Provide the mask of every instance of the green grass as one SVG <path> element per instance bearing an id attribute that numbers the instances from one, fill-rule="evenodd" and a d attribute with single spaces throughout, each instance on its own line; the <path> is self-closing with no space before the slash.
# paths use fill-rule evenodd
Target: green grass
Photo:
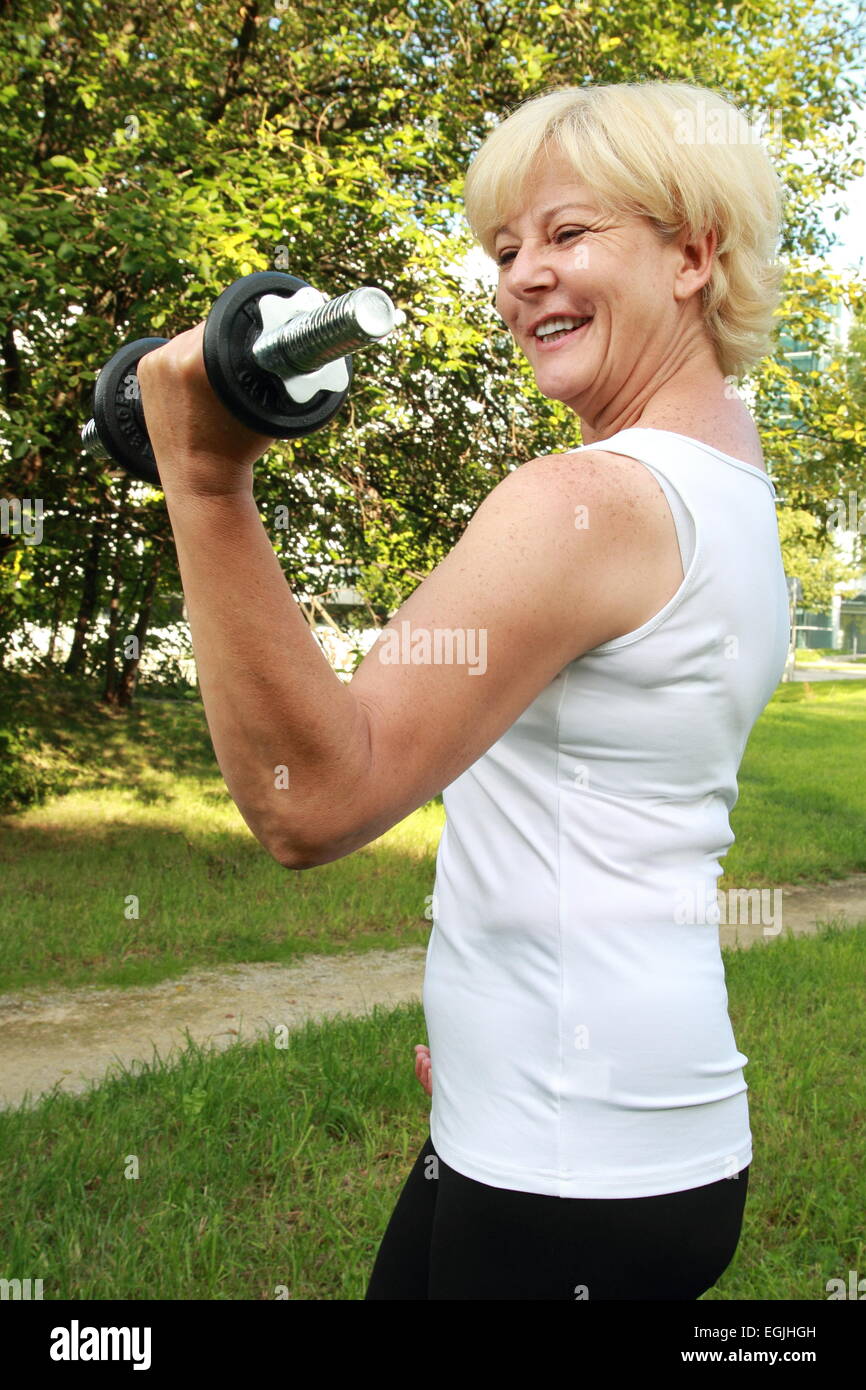
<path id="1" fill-rule="evenodd" d="M 193 968 L 238 962 L 286 962 L 311 952 L 334 954 L 428 943 L 436 849 L 443 822 L 442 805 L 434 801 L 349 858 L 305 872 L 283 870 L 255 840 L 228 794 L 214 757 L 201 705 L 182 701 L 145 700 L 128 715 L 117 715 L 60 682 L 49 685 L 21 680 L 3 692 L 11 723 L 26 716 L 32 731 L 27 752 L 35 767 L 49 766 L 66 793 L 0 818 L 0 875 L 3 885 L 0 921 L 0 991 L 55 984 L 134 985 L 153 983 Z"/>
<path id="2" fill-rule="evenodd" d="M 795 662 L 796 666 L 803 666 L 819 664 L 832 657 L 838 658 L 838 654 L 829 649 L 797 648 L 795 651 Z"/>
<path id="3" fill-rule="evenodd" d="M 369 1015 L 308 1024 L 290 1034 L 282 1050 L 269 1038 L 210 1053 L 190 1044 L 182 1055 L 117 1075 L 81 1096 L 56 1093 L 27 1108 L 0 1114 L 0 1246 L 5 1278 L 43 1278 L 45 1299 L 261 1300 L 275 1298 L 282 1287 L 293 1300 L 361 1300 L 384 1227 L 427 1131 L 429 1103 L 414 1077 L 411 1046 L 426 1034 L 419 1003 Z M 825 1300 L 827 1281 L 866 1269 L 861 1146 L 851 1141 L 866 1126 L 866 1084 L 861 1045 L 862 982 L 866 971 L 866 928 L 827 928 L 815 937 L 781 938 L 744 952 L 724 951 L 734 1037 L 745 1056 L 754 1151 L 743 1231 L 734 1261 L 703 1300 Z"/>
<path id="4" fill-rule="evenodd" d="M 442 805 L 432 801 L 371 844 L 344 859 L 303 872 L 282 870 L 254 839 L 229 797 L 216 764 L 200 703 L 146 700 L 128 715 L 109 714 L 90 696 L 64 685 L 4 676 L 0 691 L 11 722 L 26 719 L 32 729 L 27 752 L 35 766 L 48 766 L 66 793 L 0 818 L 0 873 L 4 889 L 0 923 L 0 991 L 52 985 L 137 985 L 151 983 L 197 968 L 237 962 L 290 961 L 312 951 L 333 954 L 427 944 L 437 845 L 444 820 Z M 740 773 L 740 797 L 731 817 L 736 842 L 723 862 L 722 890 L 837 877 L 866 869 L 866 781 L 861 771 L 866 688 L 856 682 L 781 684 L 751 736 Z"/>
<path id="5" fill-rule="evenodd" d="M 835 649 L 821 649 L 797 648 L 795 654 L 795 662 L 798 667 L 826 663 L 854 663 L 866 661 L 866 653 L 861 652 L 856 654 Z"/>
<path id="6" fill-rule="evenodd" d="M 284 1287 L 292 1299 L 362 1299 L 381 1234 L 427 1130 L 428 1102 L 414 1076 L 412 1047 L 427 1035 L 420 1003 L 302 1026 L 279 1048 L 272 1037 L 211 1052 L 196 1046 L 112 1076 L 79 1097 L 59 1092 L 0 1115 L 0 1273 L 6 1278 L 43 1278 L 45 1299 L 272 1299 Z M 67 792 L 0 820 L 0 870 L 5 888 L 0 939 L 3 989 L 25 984 L 138 983 L 218 961 L 281 960 L 312 950 L 336 952 L 424 942 L 442 808 L 433 802 L 354 856 L 301 874 L 282 871 L 253 840 L 224 790 L 198 704 L 144 700 L 136 713 L 113 716 L 65 684 L 0 678 L 6 720 L 31 726 L 28 752 Z M 866 1123 L 866 1083 L 859 1040 L 866 955 L 866 928 L 828 928 L 815 937 L 780 937 L 725 957 L 730 1015 L 738 1045 L 746 1055 L 754 1155 L 743 1233 L 735 1260 L 705 1299 L 824 1300 L 827 1280 L 865 1269 L 861 1152 L 850 1140 Z M 723 888 L 838 876 L 866 868 L 866 787 L 860 774 L 866 691 L 852 683 L 782 684 L 752 734 L 743 765 Z M 129 894 L 139 897 L 139 918 L 123 916 Z"/>
<path id="7" fill-rule="evenodd" d="M 866 682 L 824 681 L 781 684 L 754 728 L 739 772 L 740 797 L 730 816 L 736 842 L 723 862 L 722 888 L 830 880 L 866 870 L 866 779 L 863 775 L 863 751 L 866 728 Z"/>
<path id="8" fill-rule="evenodd" d="M 433 892 L 433 863 L 442 810 L 432 805 L 334 869 L 301 873 L 284 870 L 257 844 L 220 787 L 180 777 L 160 803 L 143 804 L 132 789 L 95 795 L 79 791 L 0 829 L 0 863 L 5 883 L 0 955 L 0 990 L 48 983 L 118 985 L 151 983 L 191 968 L 240 961 L 289 961 L 311 951 L 330 953 L 425 944 L 429 933 L 425 896 Z"/>

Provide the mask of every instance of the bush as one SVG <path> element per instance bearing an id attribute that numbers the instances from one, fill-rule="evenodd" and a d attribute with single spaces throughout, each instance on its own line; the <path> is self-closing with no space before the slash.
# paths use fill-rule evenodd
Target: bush
<path id="1" fill-rule="evenodd" d="M 33 735 L 26 727 L 21 725 L 0 728 L 0 811 L 7 812 L 22 809 L 27 806 L 42 803 L 54 789 L 54 776 L 50 769 L 41 766 L 34 760 Z"/>
<path id="2" fill-rule="evenodd" d="M 139 684 L 139 691 L 150 698 L 166 700 L 193 698 L 199 698 L 199 688 L 197 684 L 191 685 L 185 673 L 184 663 L 176 657 L 168 655 L 161 659 L 158 668 L 152 671 L 142 672 Z"/>

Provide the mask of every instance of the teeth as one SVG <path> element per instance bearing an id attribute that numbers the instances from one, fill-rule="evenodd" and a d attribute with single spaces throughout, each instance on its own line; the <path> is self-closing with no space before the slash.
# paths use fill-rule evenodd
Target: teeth
<path id="1" fill-rule="evenodd" d="M 563 317 L 549 320 L 540 325 L 536 331 L 535 336 L 542 338 L 559 331 L 566 330 L 570 330 L 579 326 L 588 321 L 586 318 L 567 318 Z"/>

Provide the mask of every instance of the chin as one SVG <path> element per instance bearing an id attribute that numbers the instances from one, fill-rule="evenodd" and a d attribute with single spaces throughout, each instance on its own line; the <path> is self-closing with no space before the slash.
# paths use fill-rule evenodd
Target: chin
<path id="1" fill-rule="evenodd" d="M 558 401 L 567 405 L 571 404 L 575 398 L 575 391 L 573 383 L 568 386 L 556 387 L 549 386 L 546 388 L 541 383 L 536 380 L 536 384 L 540 393 L 549 399 Z"/>

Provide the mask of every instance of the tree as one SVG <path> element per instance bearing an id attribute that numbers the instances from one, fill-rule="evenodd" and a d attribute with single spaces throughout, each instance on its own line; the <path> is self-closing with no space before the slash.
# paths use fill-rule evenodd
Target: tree
<path id="1" fill-rule="evenodd" d="M 823 612 L 830 609 L 838 583 L 855 580 L 859 573 L 859 566 L 841 560 L 833 545 L 829 529 L 810 512 L 794 508 L 786 508 L 778 514 L 780 540 L 786 574 L 799 579 L 802 586 L 801 607 L 817 612 Z M 856 592 L 856 584 L 849 583 L 848 594 Z"/>
<path id="2" fill-rule="evenodd" d="M 284 0 L 149 0 L 133 8 L 113 0 L 14 0 L 0 8 L 0 104 L 6 137 L 0 157 L 0 433 L 9 448 L 3 483 L 7 496 L 45 500 L 45 541 L 23 553 L 20 538 L 0 536 L 0 649 L 28 623 L 68 622 L 93 605 L 75 663 L 89 678 L 112 653 L 91 640 L 113 602 L 116 640 L 142 610 L 136 592 L 144 553 L 162 554 L 149 625 L 158 627 L 181 589 L 162 497 L 136 484 L 121 493 L 118 473 L 79 451 L 95 371 L 123 341 L 155 333 L 170 336 L 201 320 L 224 285 L 252 269 L 285 268 L 332 295 L 363 282 L 382 286 L 407 314 L 401 330 L 360 359 L 351 403 L 328 429 L 303 440 L 275 446 L 257 472 L 257 498 L 292 587 L 323 593 L 339 565 L 354 564 L 372 602 L 393 610 L 456 540 L 481 499 L 507 470 L 535 455 L 579 444 L 576 417 L 540 394 L 493 311 L 486 288 L 465 284 L 459 268 L 469 241 L 460 222 L 459 189 L 467 163 L 493 121 L 524 98 L 553 85 L 663 77 L 719 87 L 748 110 L 781 115 L 779 165 L 793 190 L 792 213 L 781 251 L 792 267 L 785 321 L 816 337 L 829 281 L 803 267 L 826 243 L 815 212 L 822 194 L 843 187 L 861 168 L 842 125 L 858 93 L 847 72 L 862 41 L 862 0 L 851 19 L 826 0 L 758 0 L 750 6 L 673 0 L 663 18 L 644 0 L 613 4 L 509 4 L 502 0 L 422 0 L 322 6 Z M 802 383 L 775 357 L 756 372 L 757 414 L 771 468 L 789 502 L 815 514 L 862 477 L 863 413 L 841 368 Z M 108 496 L 117 497 L 110 544 L 94 546 Z M 793 435 L 781 419 L 792 391 L 798 393 L 803 426 Z"/>

